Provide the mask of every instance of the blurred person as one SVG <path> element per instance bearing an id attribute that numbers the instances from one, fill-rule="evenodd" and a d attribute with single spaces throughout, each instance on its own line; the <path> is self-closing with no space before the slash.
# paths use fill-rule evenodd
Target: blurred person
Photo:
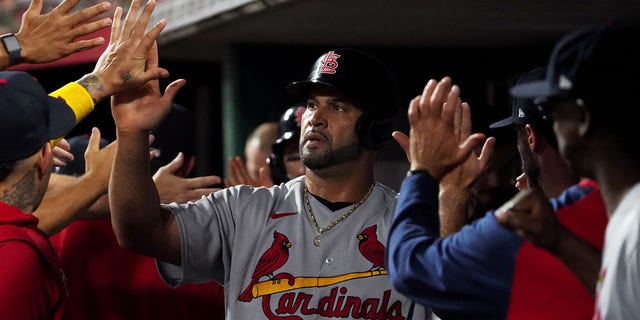
<path id="1" fill-rule="evenodd" d="M 306 103 L 299 103 L 287 109 L 282 115 L 278 123 L 276 139 L 271 148 L 272 152 L 266 160 L 265 165 L 259 168 L 259 177 L 257 181 L 249 174 L 247 169 L 239 158 L 233 158 L 229 163 L 229 177 L 225 186 L 229 187 L 241 184 L 256 186 L 272 187 L 275 184 L 279 184 L 304 174 L 304 165 L 301 160 L 299 155 L 300 123 L 301 116 L 306 108 Z"/>
<path id="2" fill-rule="evenodd" d="M 62 101 L 48 97 L 41 85 L 29 73 L 21 72 L 1 71 L 0 76 L 0 117 L 2 137 L 0 163 L 0 187 L 1 193 L 0 204 L 2 221 L 0 225 L 0 267 L 3 271 L 0 280 L 0 314 L 9 319 L 47 319 L 51 318 L 67 294 L 64 277 L 57 258 L 45 234 L 37 228 L 38 220 L 33 214 L 40 204 L 48 185 L 52 167 L 52 147 L 48 140 L 65 135 L 74 128 L 75 122 L 72 110 Z"/>
<path id="3" fill-rule="evenodd" d="M 278 124 L 275 122 L 266 122 L 257 126 L 251 133 L 246 140 L 244 152 L 246 167 L 247 171 L 254 180 L 259 180 L 259 169 L 267 165 L 267 159 L 272 151 L 272 146 L 277 137 Z"/>
<path id="4" fill-rule="evenodd" d="M 600 186 L 609 219 L 606 229 L 605 243 L 600 262 L 583 263 L 584 256 L 592 256 L 594 250 L 577 241 L 571 231 L 561 225 L 551 211 L 551 206 L 537 186 L 522 191 L 511 201 L 501 208 L 497 214 L 499 222 L 506 227 L 515 229 L 534 244 L 550 251 L 564 261 L 578 277 L 595 284 L 589 287 L 596 290 L 596 305 L 593 319 L 637 319 L 640 309 L 637 300 L 640 295 L 640 253 L 638 249 L 640 242 L 640 208 L 638 201 L 640 194 L 640 153 L 636 144 L 636 120 L 628 113 L 639 89 L 637 75 L 640 71 L 640 63 L 636 57 L 640 54 L 639 25 L 614 24 L 608 25 L 582 26 L 571 31 L 558 41 L 551 54 L 545 79 L 536 82 L 515 86 L 511 91 L 515 97 L 534 98 L 540 103 L 542 112 L 552 124 L 561 154 L 578 174 L 595 179 Z M 540 233 L 541 225 L 546 230 Z"/>
<path id="5" fill-rule="evenodd" d="M 228 176 L 225 180 L 225 188 L 242 184 L 253 186 L 264 186 L 268 187 L 273 185 L 268 168 L 268 159 L 272 153 L 272 146 L 277 138 L 278 123 L 274 122 L 264 122 L 257 126 L 250 134 L 245 141 L 244 156 L 244 160 L 239 156 L 229 158 L 228 171 Z"/>
<path id="6" fill-rule="evenodd" d="M 301 317 L 430 319 L 430 310 L 412 302 L 391 288 L 384 262 L 384 245 L 397 193 L 373 179 L 376 151 L 391 139 L 391 128 L 400 104 L 399 92 L 394 77 L 380 60 L 360 50 L 341 48 L 328 51 L 316 60 L 307 79 L 291 83 L 287 88 L 292 95 L 308 101 L 301 123 L 300 156 L 306 167 L 305 175 L 269 188 L 242 185 L 221 190 L 194 203 L 161 205 L 147 168 L 149 163 L 147 134 L 168 111 L 170 102 L 184 83 L 182 79 L 174 81 L 161 95 L 157 81 L 151 82 L 138 92 L 130 92 L 114 97 L 112 108 L 119 138 L 109 192 L 114 230 L 120 244 L 128 249 L 156 257 L 161 275 L 172 286 L 213 280 L 224 284 L 226 317 L 232 319 Z M 148 117 L 132 117 L 143 111 Z"/>
<path id="7" fill-rule="evenodd" d="M 272 146 L 272 153 L 267 160 L 269 167 L 273 184 L 277 184 L 284 183 L 305 173 L 305 168 L 300 158 L 299 151 L 300 129 L 302 116 L 306 108 L 306 103 L 298 103 L 284 111 L 278 123 L 278 134 L 277 139 Z"/>
<path id="8" fill-rule="evenodd" d="M 523 241 L 519 235 L 504 228 L 497 222 L 492 210 L 469 225 L 463 226 L 468 211 L 455 209 L 455 204 L 464 204 L 473 191 L 469 183 L 480 174 L 488 157 L 487 146 L 494 143 L 493 138 L 488 138 L 478 158 L 473 149 L 483 141 L 484 134 L 471 134 L 471 118 L 469 106 L 460 100 L 460 89 L 447 77 L 439 82 L 432 80 L 426 85 L 422 95 L 412 101 L 409 111 L 411 129 L 410 142 L 411 174 L 403 183 L 390 235 L 388 260 L 391 280 L 395 287 L 419 303 L 433 307 L 441 318 L 488 319 L 583 319 L 591 314 L 595 301 L 588 288 L 556 257 Z M 522 168 L 530 184 L 542 186 L 549 197 L 555 197 L 552 205 L 563 224 L 595 247 L 601 247 L 606 220 L 604 206 L 597 184 L 591 180 L 579 180 L 558 153 L 550 125 L 544 121 L 532 99 L 514 99 L 512 116 L 491 125 L 492 128 L 513 125 L 517 134 L 517 146 L 522 162 Z M 519 78 L 519 83 L 527 83 L 544 76 L 544 71 L 537 69 Z M 453 177 L 448 186 L 463 185 L 467 188 L 443 187 L 442 182 Z M 441 223 L 450 224 L 448 233 L 441 236 Z"/>

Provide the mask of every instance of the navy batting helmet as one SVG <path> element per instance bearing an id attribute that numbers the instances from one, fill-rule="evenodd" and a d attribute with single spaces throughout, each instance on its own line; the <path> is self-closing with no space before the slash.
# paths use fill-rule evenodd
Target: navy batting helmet
<path id="1" fill-rule="evenodd" d="M 306 103 L 300 102 L 287 109 L 282 115 L 278 124 L 278 138 L 272 146 L 272 154 L 267 160 L 271 170 L 271 177 L 275 184 L 288 181 L 289 179 L 285 168 L 283 156 L 285 146 L 287 142 L 293 142 L 298 144 L 301 128 L 301 119 L 306 107 Z"/>
<path id="2" fill-rule="evenodd" d="M 355 129 L 362 144 L 367 148 L 375 150 L 380 148 L 383 144 L 391 139 L 393 121 L 399 112 L 400 100 L 398 87 L 394 77 L 389 70 L 379 59 L 359 50 L 348 48 L 337 48 L 329 51 L 318 58 L 312 68 L 307 80 L 293 82 L 287 86 L 287 91 L 298 98 L 306 99 L 313 86 L 320 85 L 330 87 L 335 89 L 356 102 L 363 112 L 362 116 L 358 119 Z"/>

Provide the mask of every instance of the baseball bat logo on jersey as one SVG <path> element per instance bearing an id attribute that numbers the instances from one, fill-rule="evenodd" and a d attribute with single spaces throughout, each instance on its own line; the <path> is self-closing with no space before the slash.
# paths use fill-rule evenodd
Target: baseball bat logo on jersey
<path id="1" fill-rule="evenodd" d="M 253 285 L 258 282 L 259 279 L 266 276 L 273 280 L 273 272 L 284 265 L 288 259 L 289 255 L 289 249 L 292 245 L 287 236 L 276 231 L 274 231 L 273 240 L 272 244 L 262 255 L 258 262 L 252 275 L 251 283 L 248 286 L 241 294 L 238 299 L 247 302 L 253 299 L 251 292 Z"/>
<path id="2" fill-rule="evenodd" d="M 398 301 L 391 301 L 391 290 L 385 291 L 382 298 L 371 298 L 363 299 L 362 297 L 349 295 L 348 286 L 334 286 L 349 281 L 371 277 L 386 276 L 385 263 L 385 247 L 377 238 L 377 225 L 373 225 L 366 228 L 356 235 L 358 242 L 358 250 L 365 259 L 373 264 L 368 271 L 357 271 L 330 277 L 310 277 L 300 276 L 296 277 L 287 272 L 273 273 L 284 265 L 288 258 L 291 244 L 285 235 L 274 231 L 274 240 L 272 244 L 262 255 L 257 264 L 249 284 L 237 299 L 240 301 L 249 302 L 256 298 L 262 297 L 262 308 L 265 315 L 269 320 L 282 319 L 293 320 L 302 318 L 294 314 L 317 314 L 324 317 L 373 319 L 405 319 L 402 313 L 402 303 Z M 321 296 L 316 307 L 309 304 L 314 300 L 314 295 L 307 292 L 290 292 L 294 290 L 332 286 L 329 296 Z M 275 310 L 271 310 L 271 299 L 273 294 L 282 294 L 279 298 Z M 258 281 L 264 277 L 269 277 L 264 281 Z"/>

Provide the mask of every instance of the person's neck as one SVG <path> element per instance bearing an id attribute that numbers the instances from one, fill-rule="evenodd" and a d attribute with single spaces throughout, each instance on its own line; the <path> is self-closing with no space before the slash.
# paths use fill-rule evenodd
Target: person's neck
<path id="1" fill-rule="evenodd" d="M 612 156 L 608 163 L 595 168 L 594 177 L 600 187 L 602 196 L 609 216 L 612 216 L 615 211 L 622 200 L 635 185 L 640 182 L 640 168 L 636 165 L 630 165 L 630 162 Z"/>
<path id="2" fill-rule="evenodd" d="M 333 175 L 321 174 L 308 168 L 305 174 L 305 183 L 309 192 L 317 196 L 332 202 L 358 202 L 369 189 L 374 182 L 373 175 L 373 170 L 368 172 L 357 170 L 349 174 Z"/>

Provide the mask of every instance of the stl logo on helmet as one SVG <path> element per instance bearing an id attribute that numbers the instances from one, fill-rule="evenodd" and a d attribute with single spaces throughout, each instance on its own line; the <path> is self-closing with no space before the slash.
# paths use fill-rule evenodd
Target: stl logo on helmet
<path id="1" fill-rule="evenodd" d="M 337 60 L 340 56 L 333 51 L 329 51 L 323 60 L 323 64 L 322 64 L 320 72 L 322 73 L 331 74 L 335 74 L 338 67 L 338 63 Z"/>

